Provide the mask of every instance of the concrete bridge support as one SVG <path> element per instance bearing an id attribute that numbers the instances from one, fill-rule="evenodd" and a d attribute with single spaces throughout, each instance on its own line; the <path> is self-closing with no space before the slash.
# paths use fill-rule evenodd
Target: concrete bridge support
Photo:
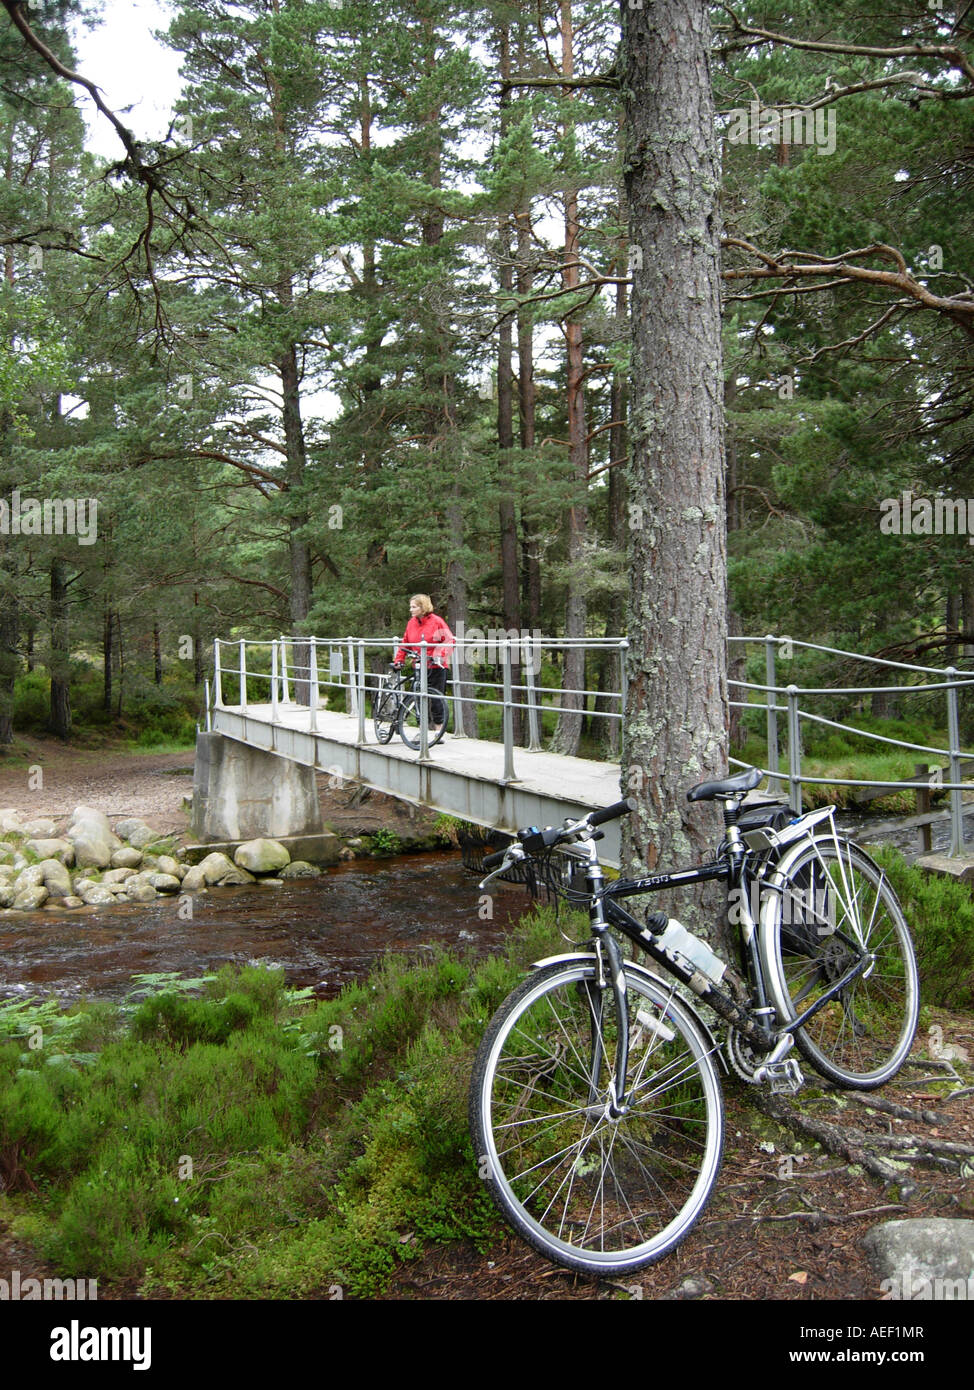
<path id="1" fill-rule="evenodd" d="M 191 820 L 192 833 L 202 842 L 242 841 L 258 837 L 277 838 L 320 834 L 323 830 L 314 769 L 215 732 L 200 732 L 197 736 Z"/>

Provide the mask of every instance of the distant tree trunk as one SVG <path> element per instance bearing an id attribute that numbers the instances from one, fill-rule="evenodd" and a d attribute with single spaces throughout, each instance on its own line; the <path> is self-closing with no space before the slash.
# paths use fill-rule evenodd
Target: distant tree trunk
<path id="1" fill-rule="evenodd" d="M 282 381 L 287 483 L 290 502 L 288 516 L 290 563 L 290 611 L 292 636 L 296 639 L 304 633 L 304 622 L 310 613 L 312 590 L 311 552 L 306 534 L 308 515 L 301 494 L 306 468 L 306 449 L 300 406 L 300 385 L 296 345 L 291 343 L 277 364 Z M 295 700 L 306 705 L 309 699 L 310 643 L 295 640 L 293 644 L 294 682 Z M 289 279 L 281 285 L 282 304 L 291 306 L 291 285 Z"/>
<path id="2" fill-rule="evenodd" d="M 18 653 L 19 623 L 19 611 L 13 584 L 13 565 L 7 552 L 4 538 L 0 537 L 0 746 L 10 745 L 13 740 L 13 720 L 15 693 L 15 683 L 20 664 Z"/>
<path id="3" fill-rule="evenodd" d="M 66 562 L 59 557 L 52 560 L 50 568 L 50 620 L 51 642 L 50 672 L 51 676 L 50 701 L 50 733 L 66 741 L 71 735 L 71 712 L 69 682 L 70 668 L 70 654 L 68 628 L 68 586 Z"/>
<path id="4" fill-rule="evenodd" d="M 657 0 L 641 9 L 622 7 L 621 75 L 627 134 L 626 177 L 633 245 L 643 253 L 633 271 L 629 497 L 644 507 L 629 530 L 629 686 L 623 762 L 624 783 L 638 799 L 639 811 L 625 820 L 624 863 L 634 871 L 687 862 L 706 854 L 721 825 L 714 803 L 687 804 L 686 789 L 703 778 L 727 776 L 727 701 L 726 546 L 719 260 L 720 178 L 709 67 L 711 36 L 708 6 L 701 0 Z M 684 907 L 692 928 L 713 936 L 713 895 L 702 896 Z"/>
<path id="5" fill-rule="evenodd" d="M 106 714 L 110 716 L 112 704 L 113 667 L 114 656 L 113 647 L 113 633 L 114 615 L 110 607 L 106 606 L 103 615 L 102 647 L 103 651 L 103 708 Z"/>
<path id="6" fill-rule="evenodd" d="M 515 440 L 513 413 L 514 382 L 513 361 L 513 320 L 508 314 L 502 321 L 499 331 L 497 367 L 497 402 L 499 517 L 502 582 L 502 626 L 508 633 L 519 632 L 521 626 L 515 500 L 510 474 Z M 510 217 L 506 208 L 501 214 L 498 225 L 499 277 L 503 308 L 508 310 L 514 298 L 514 273 Z M 501 78 L 506 81 L 511 76 L 509 29 L 506 25 L 500 31 Z M 514 701 L 520 705 L 518 686 L 522 680 L 518 649 L 514 648 L 511 655 L 511 676 Z M 501 134 L 503 139 L 509 123 L 509 89 L 504 88 L 501 99 Z M 515 711 L 513 735 L 516 742 L 522 742 L 523 711 L 519 708 Z"/>
<path id="7" fill-rule="evenodd" d="M 161 638 L 158 623 L 155 623 L 153 629 L 154 674 L 154 681 L 157 686 L 162 686 L 163 674 L 161 651 Z"/>
<path id="8" fill-rule="evenodd" d="M 568 581 L 565 616 L 565 637 L 576 643 L 585 638 L 587 618 L 587 580 L 584 572 L 588 521 L 588 450 L 583 383 L 583 350 L 581 322 L 570 316 L 564 323 L 567 360 L 567 399 L 569 455 L 577 496 L 569 508 L 567 545 Z M 552 743 L 553 751 L 574 756 L 578 750 L 586 698 L 582 692 L 586 685 L 586 656 L 581 646 L 566 646 L 559 705 L 562 709 Z M 580 251 L 577 190 L 571 186 L 565 193 L 565 239 L 562 286 L 569 290 L 580 283 L 579 257 Z M 562 72 L 567 79 L 574 77 L 572 0 L 561 0 Z M 566 121 L 566 136 L 571 145 L 572 125 Z"/>
<path id="9" fill-rule="evenodd" d="M 739 493 L 737 489 L 738 467 L 736 444 L 732 432 L 728 431 L 726 441 L 727 485 L 726 523 L 728 535 L 740 528 L 741 512 Z M 741 749 L 746 737 L 743 724 L 743 710 L 730 702 L 745 700 L 745 693 L 740 685 L 728 685 L 729 710 L 728 737 L 729 748 Z M 738 643 L 728 644 L 728 679 L 735 681 L 744 681 L 746 673 L 746 658 L 743 646 Z M 728 638 L 743 635 L 741 621 L 734 608 L 732 596 L 728 588 L 727 603 Z M 724 384 L 725 419 L 731 409 L 736 396 L 736 382 L 733 372 Z"/>
<path id="10" fill-rule="evenodd" d="M 535 448 L 535 411 L 536 399 L 533 362 L 533 324 L 531 309 L 519 306 L 517 320 L 519 436 L 522 454 L 526 455 Z M 522 610 L 525 626 L 533 632 L 541 628 L 541 574 L 537 530 L 538 524 L 532 509 L 522 509 L 522 577 L 523 583 Z M 532 292 L 534 283 L 533 264 L 534 249 L 531 232 L 531 202 L 526 189 L 515 214 L 517 253 L 516 287 L 521 304 Z M 527 62 L 522 25 L 518 25 L 518 69 L 523 70 Z"/>

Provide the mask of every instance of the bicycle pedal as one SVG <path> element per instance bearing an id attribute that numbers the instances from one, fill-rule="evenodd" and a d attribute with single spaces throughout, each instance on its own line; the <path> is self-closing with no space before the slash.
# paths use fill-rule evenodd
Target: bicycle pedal
<path id="1" fill-rule="evenodd" d="M 804 1076 L 796 1059 L 786 1059 L 766 1066 L 766 1079 L 769 1083 L 772 1094 L 789 1092 L 793 1094 L 800 1090 L 804 1083 Z"/>

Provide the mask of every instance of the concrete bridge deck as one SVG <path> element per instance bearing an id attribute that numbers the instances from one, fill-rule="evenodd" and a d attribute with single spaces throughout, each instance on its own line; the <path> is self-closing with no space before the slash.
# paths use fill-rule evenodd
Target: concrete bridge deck
<path id="1" fill-rule="evenodd" d="M 620 800 L 620 765 L 519 748 L 514 749 L 514 780 L 503 779 L 503 746 L 495 742 L 447 735 L 423 761 L 396 736 L 385 746 L 375 741 L 370 719 L 366 723 L 366 743 L 360 743 L 358 717 L 317 709 L 313 729 L 310 708 L 280 701 L 274 711 L 271 705 L 219 706 L 212 711 L 212 730 L 252 747 L 322 771 L 329 771 L 404 800 L 509 833 L 529 824 L 550 825 Z M 607 864 L 619 866 L 620 830 L 618 821 L 606 823 L 602 857 Z"/>

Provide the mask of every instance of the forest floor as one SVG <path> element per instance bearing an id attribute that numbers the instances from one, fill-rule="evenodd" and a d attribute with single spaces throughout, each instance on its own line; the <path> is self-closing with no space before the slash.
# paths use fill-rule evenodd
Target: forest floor
<path id="1" fill-rule="evenodd" d="M 57 820 L 68 817 L 79 803 L 101 810 L 111 819 L 140 816 L 154 829 L 190 841 L 189 818 L 182 799 L 192 794 L 193 749 L 174 753 L 132 752 L 127 745 L 88 747 L 65 744 L 58 740 L 19 735 L 11 754 L 0 758 L 0 806 L 16 808 L 24 818 L 41 816 Z M 319 799 L 324 822 L 342 838 L 373 834 L 381 829 L 412 836 L 431 830 L 436 816 L 374 791 L 360 799 L 354 788 L 329 788 L 327 773 L 318 774 Z"/>

